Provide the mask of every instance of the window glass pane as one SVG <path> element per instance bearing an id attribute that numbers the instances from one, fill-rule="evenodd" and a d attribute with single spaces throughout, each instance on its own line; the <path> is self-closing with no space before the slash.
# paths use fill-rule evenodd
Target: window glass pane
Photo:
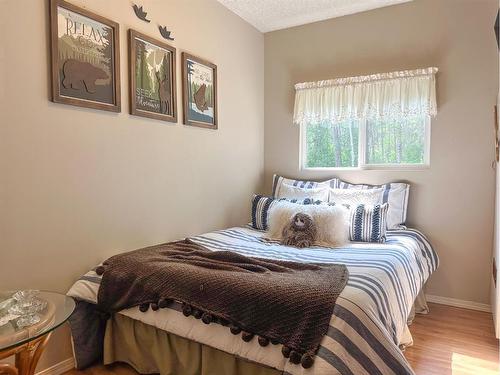
<path id="1" fill-rule="evenodd" d="M 335 123 L 325 122 L 306 125 L 306 167 L 358 167 L 358 161 L 359 126 L 357 121 L 345 121 L 347 122 Z"/>
<path id="2" fill-rule="evenodd" d="M 379 120 L 368 120 L 366 124 L 366 164 L 423 164 L 425 156 L 425 141 L 426 117 L 414 117 L 412 118 L 391 120 L 387 119 Z"/>

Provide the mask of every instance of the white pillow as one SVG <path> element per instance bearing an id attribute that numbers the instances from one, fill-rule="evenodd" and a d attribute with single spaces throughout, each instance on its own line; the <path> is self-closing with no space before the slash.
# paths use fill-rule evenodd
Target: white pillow
<path id="1" fill-rule="evenodd" d="M 393 229 L 404 228 L 406 220 L 410 185 L 405 183 L 399 182 L 389 183 L 382 185 L 352 184 L 338 179 L 331 179 L 331 186 L 335 188 L 354 190 L 371 190 L 374 188 L 380 188 L 384 189 L 382 203 L 389 203 L 387 222 L 388 229 Z"/>
<path id="2" fill-rule="evenodd" d="M 298 199 L 302 200 L 308 198 L 327 202 L 329 197 L 329 193 L 330 189 L 328 185 L 312 188 L 303 188 L 287 184 L 282 184 L 277 194 L 276 198 Z"/>
<path id="3" fill-rule="evenodd" d="M 337 187 L 334 185 L 339 180 L 333 179 L 320 182 L 303 180 L 296 180 L 283 177 L 275 174 L 273 177 L 272 196 L 275 197 L 279 196 L 282 185 L 287 184 L 285 185 L 290 185 L 304 189 L 309 189 L 321 187 Z"/>
<path id="4" fill-rule="evenodd" d="M 269 210 L 268 227 L 266 238 L 273 240 L 281 241 L 283 229 L 290 221 L 295 214 L 300 212 L 309 214 L 313 219 L 317 227 L 317 240 L 314 245 L 328 247 L 338 247 L 348 242 L 349 236 L 349 210 L 343 206 L 316 205 L 303 205 L 282 201 L 275 203 Z"/>
<path id="5" fill-rule="evenodd" d="M 384 188 L 376 188 L 374 189 L 330 189 L 329 202 L 333 202 L 338 205 L 347 205 L 350 207 L 356 207 L 361 204 L 368 206 L 373 206 L 382 203 Z"/>

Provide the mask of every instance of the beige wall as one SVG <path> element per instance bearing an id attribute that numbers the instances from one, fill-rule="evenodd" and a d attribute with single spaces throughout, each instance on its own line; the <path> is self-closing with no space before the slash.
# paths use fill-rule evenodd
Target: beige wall
<path id="1" fill-rule="evenodd" d="M 94 264 L 117 252 L 245 222 L 248 218 L 251 193 L 262 188 L 263 170 L 268 191 L 273 172 L 299 177 L 324 178 L 336 175 L 351 181 L 374 183 L 403 179 L 412 183 L 408 222 L 427 233 L 440 255 L 442 264 L 428 286 L 431 294 L 487 303 L 492 242 L 494 173 L 491 167 L 493 142 L 491 113 L 497 93 L 497 52 L 492 28 L 497 0 L 424 0 L 262 35 L 213 0 L 143 0 L 143 4 L 153 21 L 149 25 L 136 19 L 127 0 L 71 0 L 120 23 L 122 98 L 122 113 L 116 114 L 50 103 L 49 89 L 47 1 L 35 0 L 0 0 L 0 243 L 0 289 L 36 288 L 65 292 L 74 280 Z M 439 66 L 438 85 L 439 113 L 432 126 L 431 169 L 420 171 L 307 172 L 298 170 L 299 129 L 291 124 L 295 82 L 430 66 Z M 176 39 L 172 44 L 178 49 L 178 76 L 182 49 L 216 62 L 219 73 L 219 131 L 212 131 L 129 116 L 126 31 L 129 27 L 159 38 L 156 21 L 168 25 Z M 70 356 L 67 331 L 58 332 L 38 368 L 44 368 Z M 178 86 L 178 110 L 181 115 L 181 90 Z"/>
<path id="2" fill-rule="evenodd" d="M 49 99 L 48 32 L 48 3 L 40 0 L 1 0 L 0 24 L 0 180 L 0 289 L 37 288 L 65 292 L 78 277 L 98 262 L 115 253 L 243 223 L 248 222 L 251 194 L 262 186 L 263 156 L 263 90 L 264 36 L 214 0 L 145 0 L 141 2 L 152 21 L 149 25 L 137 19 L 128 0 L 70 0 L 120 23 L 122 99 L 122 113 L 116 114 L 51 103 Z M 178 110 L 182 114 L 180 79 L 180 52 L 185 50 L 214 62 L 218 67 L 219 130 L 215 131 L 135 117 L 128 114 L 127 29 L 132 28 L 160 39 L 157 23 L 166 24 L 176 40 L 170 44 L 177 48 Z M 71 354 L 67 334 L 59 333 L 42 359 L 41 368 L 66 358 Z"/>
<path id="3" fill-rule="evenodd" d="M 303 26 L 265 34 L 265 173 L 266 187 L 269 191 L 273 172 L 288 176 L 318 179 L 337 176 L 352 182 L 379 183 L 396 180 L 407 180 L 412 184 L 409 206 L 409 225 L 419 228 L 429 236 L 441 258 L 441 266 L 428 284 L 428 294 L 488 303 L 493 231 L 494 200 L 493 139 L 493 107 L 496 101 L 498 56 L 493 26 L 498 6 L 498 0 L 416 0 L 405 4 Z M 299 127 L 292 125 L 294 89 L 293 83 L 422 67 L 436 66 L 440 69 L 437 80 L 438 115 L 432 124 L 431 153 L 431 169 L 418 171 L 299 171 Z"/>
<path id="4" fill-rule="evenodd" d="M 496 180 L 495 203 L 495 212 L 494 235 L 494 245 L 493 256 L 496 269 L 500 270 L 500 223 L 499 219 L 500 211 L 500 166 L 497 162 L 496 169 Z M 491 279 L 491 298 L 492 310 L 495 328 L 496 337 L 500 338 L 500 290 L 494 282 L 498 283 L 492 275 Z M 500 109 L 500 90 L 497 99 L 497 105 Z M 500 0 L 498 0 L 498 6 L 500 10 Z M 500 117 L 498 113 L 497 113 L 497 122 Z M 500 84 L 500 74 L 499 75 L 499 86 Z M 500 63 L 498 67 L 500 72 Z M 500 56 L 500 48 L 499 50 L 499 58 Z"/>

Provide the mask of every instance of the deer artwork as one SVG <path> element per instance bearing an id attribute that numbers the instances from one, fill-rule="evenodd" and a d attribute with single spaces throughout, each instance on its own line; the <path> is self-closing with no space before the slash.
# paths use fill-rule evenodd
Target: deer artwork
<path id="1" fill-rule="evenodd" d="M 159 72 L 156 72 L 156 76 L 158 81 L 158 92 L 160 103 L 160 112 L 166 114 L 170 114 L 170 111 L 171 93 L 169 88 L 167 76 L 165 75 L 163 79 L 160 76 Z"/>

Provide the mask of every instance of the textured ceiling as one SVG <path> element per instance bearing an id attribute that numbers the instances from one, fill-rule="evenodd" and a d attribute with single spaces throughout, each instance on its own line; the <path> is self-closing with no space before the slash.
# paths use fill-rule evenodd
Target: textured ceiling
<path id="1" fill-rule="evenodd" d="M 230 10 L 251 24 L 262 32 L 267 32 L 305 24 L 382 7 L 407 2 L 413 0 L 217 0 Z"/>

